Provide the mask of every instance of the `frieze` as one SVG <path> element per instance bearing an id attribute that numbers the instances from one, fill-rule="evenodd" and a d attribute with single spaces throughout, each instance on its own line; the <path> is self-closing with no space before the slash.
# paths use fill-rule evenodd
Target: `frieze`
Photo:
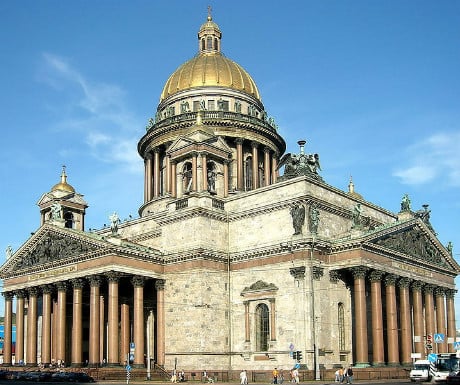
<path id="1" fill-rule="evenodd" d="M 432 272 L 425 269 L 400 262 L 392 261 L 392 267 L 399 269 L 403 271 L 406 271 L 427 277 L 432 277 Z"/>
<path id="2" fill-rule="evenodd" d="M 28 281 L 32 281 L 51 277 L 59 276 L 77 271 L 77 267 L 78 266 L 75 265 L 71 266 L 55 269 L 41 272 L 28 275 Z"/>
<path id="3" fill-rule="evenodd" d="M 429 239 L 423 231 L 419 229 L 414 228 L 408 231 L 403 231 L 391 234 L 374 242 L 376 244 L 405 254 L 420 260 L 445 267 L 447 267 L 447 264 L 438 249 L 431 243 Z"/>

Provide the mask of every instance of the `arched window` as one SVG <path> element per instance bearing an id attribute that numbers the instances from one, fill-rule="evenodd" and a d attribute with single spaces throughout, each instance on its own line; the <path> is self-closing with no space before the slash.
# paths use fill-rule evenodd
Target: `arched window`
<path id="1" fill-rule="evenodd" d="M 339 348 L 340 352 L 345 350 L 345 330 L 344 309 L 344 304 L 340 302 L 339 304 L 338 302 L 338 330 Z"/>
<path id="2" fill-rule="evenodd" d="M 270 331 L 269 316 L 269 310 L 267 305 L 262 303 L 262 304 L 257 305 L 255 312 L 256 337 L 256 351 L 268 351 L 268 344 Z"/>
<path id="3" fill-rule="evenodd" d="M 65 212 L 64 217 L 65 223 L 65 227 L 68 228 L 73 228 L 74 219 L 73 216 L 72 212 Z"/>
<path id="4" fill-rule="evenodd" d="M 205 50 L 205 39 L 203 39 L 205 38 L 201 39 L 201 44 L 202 42 L 201 47 L 202 45 L 202 50 Z"/>
<path id="5" fill-rule="evenodd" d="M 244 175 L 245 177 L 245 190 L 247 191 L 252 190 L 253 184 L 253 177 L 252 166 L 253 160 L 251 156 L 250 156 L 246 158 L 245 165 Z"/>
<path id="6" fill-rule="evenodd" d="M 213 45 L 213 41 L 212 37 L 207 37 L 207 47 L 205 47 L 209 50 L 210 50 L 214 47 L 211 46 Z"/>
<path id="7" fill-rule="evenodd" d="M 184 193 L 188 193 L 191 191 L 192 185 L 192 163 L 188 162 L 184 164 L 182 173 L 183 175 L 183 189 Z"/>

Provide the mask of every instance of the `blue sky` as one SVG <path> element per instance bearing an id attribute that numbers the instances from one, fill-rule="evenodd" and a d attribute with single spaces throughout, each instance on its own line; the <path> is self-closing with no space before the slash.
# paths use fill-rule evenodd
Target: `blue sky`
<path id="1" fill-rule="evenodd" d="M 275 119 L 290 151 L 296 152 L 298 139 L 307 139 L 306 151 L 320 153 L 323 179 L 328 183 L 346 191 L 351 174 L 357 190 L 366 199 L 391 211 L 399 212 L 401 197 L 408 192 L 414 210 L 430 204 L 431 221 L 443 245 L 452 240 L 456 259 L 460 259 L 460 236 L 458 222 L 460 214 L 460 1 L 326 1 L 227 1 L 139 0 L 121 1 L 3 0 L 0 4 L 0 119 L 2 138 L 0 157 L 1 200 L 0 249 L 11 245 L 15 251 L 39 225 L 38 198 L 58 182 L 62 164 L 67 166 L 68 180 L 88 201 L 86 228 L 100 228 L 116 210 L 122 219 L 136 214 L 143 197 L 143 163 L 136 151 L 137 142 L 144 133 L 148 118 L 154 115 L 164 83 L 173 70 L 197 53 L 197 32 L 207 15 L 207 6 L 211 3 L 213 18 L 223 31 L 222 48 L 224 54 L 244 67 L 257 83 L 266 109 Z M 457 319 L 460 322 L 460 301 L 456 301 Z"/>

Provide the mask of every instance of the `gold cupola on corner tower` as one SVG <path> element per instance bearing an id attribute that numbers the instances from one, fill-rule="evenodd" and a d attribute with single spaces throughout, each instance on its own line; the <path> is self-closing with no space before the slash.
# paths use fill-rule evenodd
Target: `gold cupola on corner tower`
<path id="1" fill-rule="evenodd" d="M 60 178 L 60 182 L 56 184 L 52 187 L 50 192 L 43 194 L 37 203 L 40 208 L 41 218 L 41 226 L 47 221 L 58 226 L 84 231 L 84 223 L 85 211 L 88 206 L 84 199 L 82 194 L 77 193 L 73 187 L 67 181 L 66 167 L 63 166 Z"/>

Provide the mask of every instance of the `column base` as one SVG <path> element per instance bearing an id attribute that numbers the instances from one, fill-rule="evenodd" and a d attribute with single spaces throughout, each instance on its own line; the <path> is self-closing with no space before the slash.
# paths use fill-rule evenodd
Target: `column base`
<path id="1" fill-rule="evenodd" d="M 132 364 L 132 366 L 131 364 L 132 368 L 141 369 L 145 369 L 145 365 L 143 364 Z"/>
<path id="2" fill-rule="evenodd" d="M 372 367 L 382 367 L 386 366 L 384 362 L 372 362 Z"/>
<path id="3" fill-rule="evenodd" d="M 401 366 L 399 362 L 389 362 L 388 364 L 387 362 L 387 367 L 399 367 Z"/>
<path id="4" fill-rule="evenodd" d="M 84 364 L 82 363 L 71 363 L 70 367 L 75 368 L 80 368 L 84 367 Z"/>
<path id="5" fill-rule="evenodd" d="M 354 367 L 359 368 L 366 368 L 372 366 L 368 363 L 370 362 L 358 362 L 354 364 Z"/>

